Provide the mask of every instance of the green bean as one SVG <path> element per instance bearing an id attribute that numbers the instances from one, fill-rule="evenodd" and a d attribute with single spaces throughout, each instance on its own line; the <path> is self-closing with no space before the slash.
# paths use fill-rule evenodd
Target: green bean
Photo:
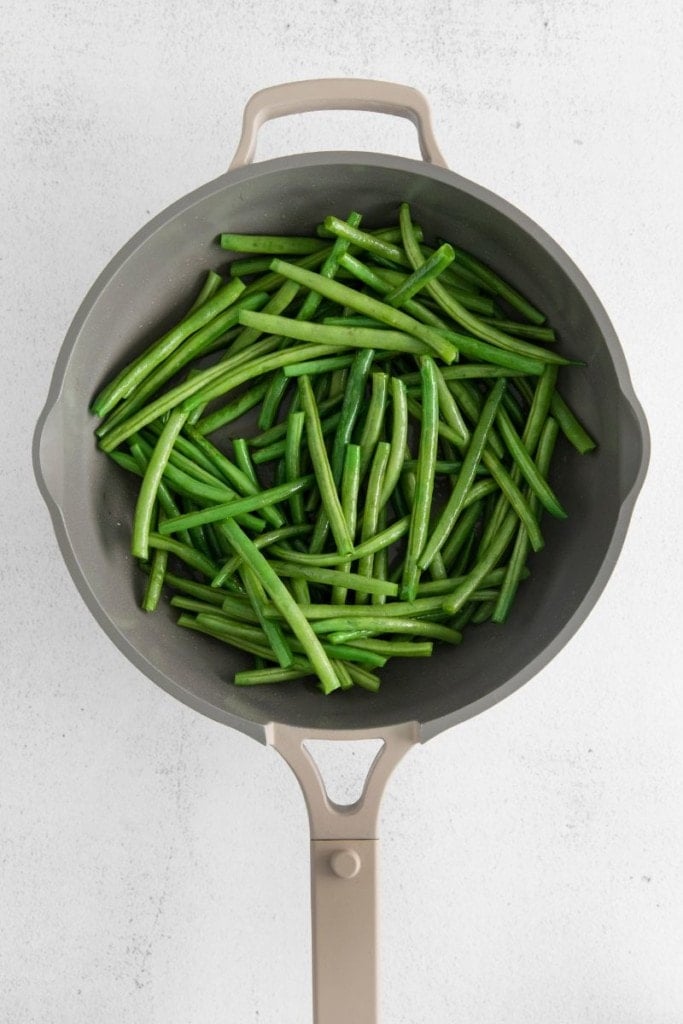
<path id="1" fill-rule="evenodd" d="M 480 415 L 483 403 L 481 394 L 469 380 L 450 380 L 446 383 L 458 402 L 468 420 L 476 427 Z M 493 452 L 500 458 L 504 457 L 505 449 L 503 443 L 493 428 L 489 432 L 489 444 Z"/>
<path id="2" fill-rule="evenodd" d="M 236 371 L 224 371 L 224 377 L 214 372 L 210 375 L 206 370 L 208 378 L 201 390 L 194 387 L 182 398 L 184 407 L 190 410 L 198 404 L 209 402 L 255 377 L 264 375 L 272 370 L 312 357 L 323 355 L 334 354 L 335 346 L 315 345 L 309 344 L 271 353 L 264 358 L 256 359 L 242 366 Z M 208 425 L 209 420 L 214 420 L 210 429 L 216 429 L 216 424 L 220 425 L 219 409 L 215 415 L 197 423 L 197 429 L 204 433 L 210 432 Z M 212 372 L 220 368 L 220 363 L 218 367 L 211 367 Z M 254 346 L 253 355 L 258 346 Z"/>
<path id="3" fill-rule="evenodd" d="M 471 504 L 464 508 L 459 521 L 450 535 L 441 552 L 443 561 L 447 572 L 452 569 L 456 559 L 466 544 L 469 538 L 473 537 L 476 525 L 481 515 L 483 503 L 481 498 L 477 498 Z M 476 488 L 476 484 L 470 491 L 470 497 Z M 493 487 L 497 490 L 495 483 Z"/>
<path id="4" fill-rule="evenodd" d="M 597 448 L 597 443 L 586 430 L 559 393 L 555 390 L 551 403 L 551 411 L 553 416 L 557 421 L 560 428 L 568 440 L 580 454 L 584 454 Z"/>
<path id="5" fill-rule="evenodd" d="M 358 507 L 358 497 L 360 478 L 360 446 L 353 444 L 347 444 L 344 461 L 341 484 L 341 507 L 348 526 L 350 536 L 354 539 L 356 534 Z M 345 604 L 348 588 L 338 584 L 333 586 L 331 600 L 333 604 Z M 350 572 L 352 563 L 349 558 L 339 563 L 338 569 L 342 572 Z"/>
<path id="6" fill-rule="evenodd" d="M 380 679 L 374 674 L 364 669 L 360 665 L 348 664 L 346 667 L 355 685 L 374 693 L 378 692 L 380 687 Z"/>
<path id="7" fill-rule="evenodd" d="M 254 483 L 253 476 L 245 472 L 233 464 L 229 458 L 198 431 L 194 428 L 186 426 L 185 431 L 189 438 L 199 451 L 203 452 L 207 459 L 211 462 L 215 469 L 236 491 L 245 496 L 258 493 L 260 489 L 258 483 Z M 273 525 L 282 525 L 281 520 Z"/>
<path id="8" fill-rule="evenodd" d="M 214 561 L 221 556 L 215 547 L 211 547 L 203 524 L 196 524 L 195 523 L 182 525 L 174 532 L 181 533 L 185 530 L 190 534 L 190 542 L 194 547 L 208 558 Z M 182 514 L 196 514 L 197 510 L 197 506 L 188 498 L 182 498 L 181 501 Z M 160 520 L 157 526 L 158 532 L 166 535 L 162 529 L 162 523 Z"/>
<path id="9" fill-rule="evenodd" d="M 257 422 L 259 429 L 265 430 L 271 427 L 276 421 L 281 403 L 289 384 L 283 369 L 278 369 L 274 374 L 265 391 L 263 401 Z"/>
<path id="10" fill-rule="evenodd" d="M 297 667 L 285 669 L 278 667 L 238 671 L 234 676 L 233 681 L 236 686 L 264 685 L 302 679 L 308 675 L 313 674 L 313 669 L 309 662 L 303 663 L 300 659 Z M 338 672 L 339 666 L 335 664 L 335 668 Z"/>
<path id="11" fill-rule="evenodd" d="M 252 456 L 252 460 L 255 465 L 271 462 L 284 456 L 286 449 L 286 438 L 266 447 L 257 449 Z M 331 433 L 336 427 L 339 421 L 341 413 L 338 412 L 320 421 L 323 435 Z"/>
<path id="12" fill-rule="evenodd" d="M 490 393 L 466 451 L 461 469 L 446 506 L 442 512 L 431 536 L 421 551 L 417 560 L 418 566 L 423 569 L 428 567 L 433 557 L 443 546 L 454 527 L 461 512 L 466 494 L 474 479 L 476 469 L 485 449 L 488 434 L 500 404 L 506 384 L 505 379 L 500 379 Z"/>
<path id="13" fill-rule="evenodd" d="M 250 257 L 242 259 L 233 260 L 228 266 L 228 270 L 231 277 L 242 277 L 268 271 L 272 259 L 272 255 L 268 255 L 263 257 Z"/>
<path id="14" fill-rule="evenodd" d="M 348 315 L 344 316 L 327 316 L 322 319 L 322 324 L 329 326 L 356 327 L 362 327 L 385 330 L 389 329 L 387 325 L 371 317 L 358 315 Z"/>
<path id="15" fill-rule="evenodd" d="M 397 246 L 385 240 L 351 225 L 333 216 L 327 216 L 323 222 L 325 230 L 330 234 L 344 239 L 362 249 L 392 262 L 405 266 L 410 266 L 405 253 Z"/>
<path id="16" fill-rule="evenodd" d="M 461 633 L 451 628 L 435 622 L 401 617 L 368 615 L 363 618 L 349 618 L 343 617 L 316 620 L 313 624 L 314 631 L 319 635 L 347 631 L 356 631 L 360 628 L 365 632 L 381 634 L 394 633 L 429 637 L 453 644 L 459 644 L 462 639 Z"/>
<path id="17" fill-rule="evenodd" d="M 506 516 L 500 529 L 488 548 L 464 581 L 457 586 L 452 593 L 444 599 L 442 607 L 448 614 L 453 615 L 459 612 L 472 595 L 478 588 L 482 580 L 499 562 L 511 541 L 518 520 L 516 514 L 511 510 Z"/>
<path id="18" fill-rule="evenodd" d="M 317 342 L 322 345 L 340 348 L 355 348 L 374 349 L 380 347 L 398 352 L 421 354 L 431 351 L 429 345 L 417 340 L 405 332 L 389 330 L 382 327 L 378 329 L 353 327 L 332 327 L 321 324 L 302 321 L 286 317 L 273 316 L 264 312 L 256 313 L 245 311 L 244 315 L 240 315 L 240 322 L 286 337 L 308 342 Z"/>
<path id="19" fill-rule="evenodd" d="M 563 507 L 545 479 L 540 475 L 528 451 L 516 431 L 506 411 L 499 408 L 497 414 L 497 420 L 503 439 L 526 481 L 549 513 L 557 518 L 566 518 L 567 514 Z"/>
<path id="20" fill-rule="evenodd" d="M 503 623 L 507 618 L 520 582 L 524 578 L 525 568 L 528 552 L 528 536 L 521 526 L 518 531 L 502 585 L 492 615 L 493 622 Z M 537 470 L 543 477 L 547 476 L 559 428 L 557 422 L 552 418 L 548 418 L 545 423 L 539 440 L 536 461 Z M 530 501 L 532 512 L 540 518 L 542 510 L 539 508 L 540 502 L 536 494 L 531 494 Z"/>
<path id="21" fill-rule="evenodd" d="M 400 476 L 407 449 L 408 423 L 407 397 L 405 384 L 401 379 L 392 376 L 391 381 L 392 411 L 392 429 L 390 443 L 390 452 L 382 485 L 382 489 L 380 497 L 380 507 L 384 507 L 393 493 Z"/>
<path id="22" fill-rule="evenodd" d="M 470 436 L 453 394 L 448 387 L 445 379 L 439 367 L 436 367 L 436 377 L 439 408 L 443 419 L 448 426 L 456 432 L 461 443 L 467 444 Z"/>
<path id="23" fill-rule="evenodd" d="M 131 550 L 134 557 L 145 559 L 148 557 L 149 537 L 158 488 L 176 437 L 185 422 L 186 414 L 182 412 L 173 412 L 159 438 L 147 465 L 136 504 L 133 523 Z"/>
<path id="24" fill-rule="evenodd" d="M 215 603 L 181 595 L 173 595 L 169 604 L 174 608 L 179 608 L 184 611 L 190 611 L 196 614 L 211 614 L 222 617 L 224 612 L 222 607 L 216 607 Z M 230 619 L 236 618 L 251 624 L 258 623 L 258 619 L 250 606 L 237 601 L 233 598 L 234 604 L 225 611 L 225 618 Z"/>
<path id="25" fill-rule="evenodd" d="M 223 278 L 213 270 L 209 270 L 200 289 L 194 301 L 189 308 L 186 317 L 191 314 L 213 296 L 224 283 Z"/>
<path id="26" fill-rule="evenodd" d="M 152 558 L 150 573 L 147 582 L 141 605 L 143 610 L 149 612 L 155 611 L 158 606 L 164 584 L 168 558 L 168 553 L 160 550 L 156 550 Z"/>
<path id="27" fill-rule="evenodd" d="M 93 403 L 92 408 L 97 415 L 104 416 L 123 398 L 127 397 L 139 383 L 143 380 L 186 339 L 208 323 L 235 302 L 245 288 L 240 280 L 234 280 L 224 286 L 209 300 L 165 334 L 139 357 L 130 364 L 102 390 Z"/>
<path id="28" fill-rule="evenodd" d="M 395 657 L 423 658 L 431 656 L 433 652 L 433 641 L 416 641 L 384 640 L 370 637 L 368 638 L 360 638 L 354 641 L 353 645 L 361 649 L 374 651 L 381 654 L 386 654 L 388 658 Z"/>
<path id="29" fill-rule="evenodd" d="M 386 529 L 367 541 L 354 547 L 349 554 L 353 561 L 369 554 L 373 554 L 384 547 L 389 547 L 408 533 L 410 522 L 409 516 L 405 516 L 389 525 Z M 278 556 L 303 565 L 336 566 L 340 561 L 338 553 L 317 553 L 290 551 L 274 546 L 273 551 Z"/>
<path id="30" fill-rule="evenodd" d="M 304 427 L 305 415 L 300 411 L 291 414 L 288 418 L 284 457 L 284 462 L 286 478 L 291 481 L 301 476 L 301 447 Z M 297 491 L 290 496 L 289 501 L 293 523 L 304 523 L 304 511 L 302 495 Z"/>
<path id="31" fill-rule="evenodd" d="M 281 286 L 285 279 L 282 274 L 271 272 L 261 276 L 247 285 L 243 294 L 246 297 L 258 291 L 272 292 Z M 305 269 L 311 269 L 322 264 L 331 251 L 332 247 L 331 245 L 319 251 L 302 257 L 294 261 L 299 266 Z M 269 263 L 269 267 L 272 262 L 272 257 Z"/>
<path id="32" fill-rule="evenodd" d="M 324 692 L 328 694 L 339 687 L 339 682 L 328 657 L 304 616 L 284 585 L 256 546 L 233 520 L 226 520 L 224 527 L 236 552 L 241 555 L 245 563 L 251 567 L 288 623 L 292 631 L 300 641 L 323 686 Z"/>
<path id="33" fill-rule="evenodd" d="M 454 256 L 458 263 L 470 271 L 486 286 L 506 301 L 531 323 L 538 325 L 545 323 L 546 317 L 518 292 L 489 268 L 474 257 L 458 247 L 453 246 Z"/>
<path id="34" fill-rule="evenodd" d="M 321 276 L 328 278 L 334 278 L 339 268 L 339 259 L 347 250 L 350 244 L 348 240 L 337 236 L 331 251 L 320 269 Z M 298 319 L 309 320 L 313 318 L 322 300 L 322 294 L 310 290 L 298 314 Z M 356 228 L 361 224 L 362 215 L 352 210 L 347 219 L 347 223 L 351 228 Z"/>
<path id="35" fill-rule="evenodd" d="M 437 249 L 424 263 L 411 274 L 397 287 L 385 296 L 385 301 L 390 305 L 398 307 L 402 305 L 416 294 L 430 281 L 439 276 L 448 265 L 453 261 L 454 255 L 453 247 L 445 243 Z"/>
<path id="36" fill-rule="evenodd" d="M 409 600 L 414 599 L 420 575 L 420 568 L 418 558 L 426 542 L 429 526 L 434 480 L 434 466 L 436 459 L 438 440 L 438 399 L 436 366 L 430 357 L 426 356 L 421 359 L 422 391 L 422 412 L 415 494 L 411 515 L 411 520 L 402 579 L 401 594 Z"/>
<path id="37" fill-rule="evenodd" d="M 220 238 L 220 245 L 222 249 L 231 251 L 251 253 L 283 254 L 304 255 L 312 253 L 317 253 L 326 248 L 326 243 L 316 238 L 294 236 L 245 234 L 233 233 L 221 233 Z"/>
<path id="38" fill-rule="evenodd" d="M 354 685 L 352 677 L 348 670 L 346 662 L 339 660 L 334 660 L 332 662 L 340 682 L 340 688 L 343 690 L 351 689 Z"/>
<path id="39" fill-rule="evenodd" d="M 103 436 L 116 425 L 122 422 L 143 406 L 150 396 L 177 374 L 180 370 L 193 360 L 208 353 L 217 341 L 224 338 L 231 328 L 238 323 L 240 309 L 259 310 L 267 299 L 267 293 L 261 292 L 236 302 L 233 306 L 212 320 L 205 326 L 193 334 L 170 355 L 152 372 L 141 381 L 98 430 L 98 436 Z"/>
<path id="40" fill-rule="evenodd" d="M 510 504 L 526 527 L 533 548 L 536 552 L 543 547 L 544 542 L 536 520 L 515 481 L 489 447 L 482 453 L 482 461 L 502 491 L 501 500 Z"/>
<path id="41" fill-rule="evenodd" d="M 347 367 L 352 363 L 353 355 L 343 355 L 314 360 L 291 365 L 284 368 L 284 373 L 287 378 L 313 374 L 326 373 L 338 369 Z"/>
<path id="42" fill-rule="evenodd" d="M 364 477 L 372 459 L 378 441 L 381 435 L 384 422 L 388 382 L 388 374 L 381 372 L 374 372 L 372 376 L 372 389 L 362 432 L 359 441 L 361 452 L 361 478 Z"/>
<path id="43" fill-rule="evenodd" d="M 337 281 L 329 280 L 316 273 L 303 269 L 299 266 L 276 259 L 272 265 L 274 270 L 303 285 L 317 291 L 341 305 L 348 306 L 358 312 L 378 319 L 399 331 L 410 335 L 423 342 L 447 363 L 451 363 L 457 359 L 457 349 L 436 330 L 419 322 L 407 314 L 344 285 Z M 381 342 L 382 347 L 386 347 L 386 342 Z"/>
<path id="44" fill-rule="evenodd" d="M 205 397 L 207 385 L 217 380 L 223 381 L 227 376 L 229 383 L 227 389 L 222 387 L 218 394 L 236 387 L 259 374 L 259 369 L 267 360 L 259 358 L 258 362 L 244 364 L 230 375 L 224 364 L 220 363 L 198 372 L 136 412 L 114 428 L 100 440 L 99 447 L 106 452 L 111 451 L 134 433 L 164 415 L 190 397 L 196 399 L 186 411 L 214 397 L 212 393 Z M 287 353 L 276 353 L 275 357 L 283 358 Z M 274 365 L 267 368 L 273 369 L 282 364 L 278 362 Z"/>
<path id="45" fill-rule="evenodd" d="M 205 602 L 220 606 L 222 603 L 225 593 L 206 585 L 176 574 L 167 571 L 165 575 L 165 583 L 175 589 Z"/>
<path id="46" fill-rule="evenodd" d="M 366 382 L 376 352 L 371 348 L 357 353 L 352 362 L 347 385 L 342 404 L 341 415 L 332 445 L 330 461 L 334 480 L 337 486 L 341 480 L 347 445 L 349 444 L 363 402 Z"/>
<path id="47" fill-rule="evenodd" d="M 178 516 L 172 519 L 166 519 L 159 527 L 159 532 L 163 535 L 169 535 L 181 529 L 186 529 L 235 517 L 246 512 L 253 511 L 289 499 L 292 494 L 299 492 L 308 487 L 313 478 L 309 475 L 263 491 L 247 497 L 237 498 L 231 501 Z"/>
<path id="48" fill-rule="evenodd" d="M 380 495 L 390 451 L 390 444 L 381 441 L 377 446 L 372 462 L 372 466 L 367 484 L 363 514 L 361 524 L 361 543 L 365 542 L 377 535 L 380 507 Z M 362 593 L 383 593 L 393 597 L 398 595 L 398 585 L 394 583 L 384 583 L 382 589 L 357 591 L 356 602 L 363 603 Z M 362 557 L 358 560 L 358 572 L 362 577 L 371 578 L 373 570 L 374 552 Z M 361 445 L 361 474 L 362 470 L 363 449 Z"/>
<path id="49" fill-rule="evenodd" d="M 271 560 L 271 567 L 282 577 L 298 577 L 303 578 L 312 583 L 318 583 L 331 586 L 338 586 L 353 590 L 359 593 L 378 594 L 394 597 L 398 595 L 398 586 L 391 582 L 370 577 L 360 573 L 352 573 L 324 567 L 305 566 L 300 564 L 283 561 Z"/>
<path id="50" fill-rule="evenodd" d="M 285 421 L 273 425 L 267 430 L 253 436 L 249 440 L 250 448 L 255 449 L 270 446 L 275 440 L 285 440 L 289 424 Z M 342 402 L 342 396 L 336 396 L 327 399 L 319 404 L 319 412 L 321 417 L 337 407 Z M 298 391 L 295 390 L 289 410 L 288 417 L 300 410 L 300 405 Z"/>
<path id="51" fill-rule="evenodd" d="M 477 338 L 510 352 L 545 362 L 567 362 L 563 358 L 520 339 L 512 337 L 479 319 L 476 315 L 469 311 L 442 285 L 434 279 L 427 283 L 426 288 L 442 309 L 457 323 L 473 334 Z M 413 269 L 417 269 L 425 260 L 413 238 L 409 207 L 405 204 L 401 204 L 400 219 L 403 235 L 403 244 Z"/>
<path id="52" fill-rule="evenodd" d="M 176 540 L 161 535 L 157 533 L 150 532 L 148 540 L 148 546 L 156 550 L 163 550 L 179 558 L 192 568 L 196 569 L 208 578 L 213 578 L 217 572 L 217 566 L 210 560 L 190 546 Z"/>
<path id="53" fill-rule="evenodd" d="M 555 332 L 552 328 L 522 323 L 515 321 L 500 319 L 494 317 L 482 316 L 482 322 L 490 324 L 498 329 L 510 334 L 516 335 L 522 338 L 527 338 L 548 343 L 556 342 L 557 338 Z"/>
<path id="54" fill-rule="evenodd" d="M 262 534 L 252 539 L 255 547 L 259 550 L 272 545 L 276 545 L 280 542 L 300 537 L 311 531 L 311 527 L 307 524 L 285 526 Z M 224 564 L 212 580 L 212 587 L 221 587 L 240 567 L 242 560 L 240 555 L 232 555 Z M 286 558 L 290 553 L 286 547 L 282 547 L 279 553 Z"/>
<path id="55" fill-rule="evenodd" d="M 325 445 L 318 412 L 309 379 L 304 376 L 297 379 L 299 391 L 306 416 L 306 430 L 308 444 L 314 471 L 320 492 L 322 503 L 330 523 L 330 527 L 340 555 L 348 557 L 354 546 L 341 507 Z"/>
<path id="56" fill-rule="evenodd" d="M 454 296 L 466 308 L 476 312 L 489 315 L 494 313 L 494 304 L 490 298 L 477 294 L 473 291 L 463 290 L 460 280 L 457 285 L 448 278 L 448 267 L 445 272 L 442 272 L 440 278 L 442 282 Z M 376 272 L 378 276 L 395 290 L 412 276 L 401 271 L 378 266 Z M 412 301 L 408 299 L 399 303 L 408 311 Z M 437 251 L 432 250 L 431 257 Z M 426 302 L 432 302 L 428 298 Z"/>
<path id="57" fill-rule="evenodd" d="M 291 648 L 279 624 L 266 618 L 263 612 L 264 605 L 267 599 L 265 591 L 258 577 L 248 564 L 244 564 L 240 571 L 248 597 L 262 629 L 281 668 L 286 669 L 292 666 L 294 658 Z"/>
<path id="58" fill-rule="evenodd" d="M 300 290 L 298 285 L 291 281 L 285 281 L 271 297 L 263 308 L 263 313 L 267 315 L 280 315 L 289 307 Z M 243 326 L 230 348 L 227 356 L 231 358 L 243 351 L 248 350 L 259 337 L 263 330 L 257 325 L 248 325 L 240 320 Z"/>
<path id="59" fill-rule="evenodd" d="M 203 615 L 193 617 L 182 613 L 176 621 L 178 625 L 184 628 L 188 628 L 212 637 L 239 649 L 258 656 L 266 660 L 275 661 L 275 657 L 265 642 L 259 643 L 243 637 L 239 631 L 233 633 L 230 628 L 230 621 L 218 615 L 213 616 Z"/>

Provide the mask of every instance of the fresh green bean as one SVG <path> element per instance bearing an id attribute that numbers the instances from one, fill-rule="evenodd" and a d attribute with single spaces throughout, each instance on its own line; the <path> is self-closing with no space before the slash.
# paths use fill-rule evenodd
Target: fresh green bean
<path id="1" fill-rule="evenodd" d="M 442 309 L 457 323 L 469 331 L 477 338 L 510 352 L 544 362 L 567 362 L 563 358 L 521 339 L 515 338 L 482 321 L 473 313 L 468 310 L 441 284 L 437 280 L 433 279 L 427 283 L 426 288 Z M 401 204 L 400 218 L 403 235 L 403 245 L 414 270 L 420 267 L 425 260 L 414 240 L 408 204 Z"/>
<path id="2" fill-rule="evenodd" d="M 133 525 L 131 550 L 134 556 L 145 560 L 148 556 L 149 537 L 158 488 L 176 438 L 188 415 L 180 410 L 172 413 L 160 436 L 149 460 L 143 479 L 136 504 Z"/>
<path id="3" fill-rule="evenodd" d="M 417 560 L 418 566 L 423 569 L 428 567 L 433 557 L 443 546 L 454 527 L 461 512 L 466 494 L 474 479 L 476 469 L 485 449 L 488 434 L 500 405 L 506 384 L 505 379 L 500 379 L 491 391 L 466 451 L 461 469 L 446 506 L 440 516 L 437 524 L 429 539 L 421 551 Z"/>
<path id="4" fill-rule="evenodd" d="M 505 409 L 499 408 L 497 412 L 497 421 L 502 436 L 512 456 L 515 460 L 527 482 L 549 513 L 557 518 L 567 518 L 567 513 L 545 479 L 539 473 L 528 451 L 516 431 Z"/>
<path id="5" fill-rule="evenodd" d="M 442 336 L 440 332 L 419 322 L 407 314 L 344 285 L 337 281 L 329 280 L 311 271 L 303 269 L 299 266 L 276 259 L 272 265 L 273 269 L 296 282 L 317 291 L 341 305 L 348 306 L 360 313 L 376 318 L 401 332 L 411 335 L 424 343 L 449 364 L 457 359 L 457 348 Z"/>
<path id="6" fill-rule="evenodd" d="M 407 392 L 404 382 L 399 378 L 392 376 L 391 381 L 392 413 L 392 429 L 390 443 L 390 452 L 382 485 L 382 489 L 380 497 L 380 507 L 384 507 L 389 500 L 398 482 L 405 459 L 407 449 L 408 423 Z"/>
<path id="7" fill-rule="evenodd" d="M 104 416 L 123 398 L 127 397 L 142 379 L 143 380 L 179 346 L 187 338 L 203 327 L 236 301 L 245 288 L 240 280 L 233 280 L 224 286 L 211 298 L 164 335 L 131 364 L 124 368 L 118 376 L 99 393 L 92 406 L 93 411 L 99 416 Z"/>
<path id="8" fill-rule="evenodd" d="M 306 430 L 308 444 L 314 471 L 320 492 L 322 503 L 330 523 L 330 527 L 341 556 L 348 556 L 354 547 L 340 503 L 325 444 L 317 408 L 308 376 L 304 376 L 297 379 L 300 396 L 306 417 Z"/>
<path id="9" fill-rule="evenodd" d="M 399 226 L 361 231 L 359 213 L 324 219 L 315 237 L 229 236 L 223 240 L 264 255 L 233 262 L 227 284 L 212 270 L 181 320 L 105 385 L 96 398 L 98 446 L 123 468 L 141 479 L 132 527 L 133 551 L 147 577 L 142 605 L 152 611 L 166 590 L 182 627 L 206 634 L 256 658 L 252 667 L 234 675 L 237 685 L 267 684 L 313 676 L 324 693 L 360 687 L 375 693 L 381 684 L 375 672 L 391 657 L 428 657 L 435 641 L 458 643 L 465 625 L 506 619 L 531 552 L 544 545 L 539 522 L 545 505 L 564 513 L 548 480 L 552 448 L 560 428 L 580 451 L 595 445 L 557 391 L 558 367 L 572 362 L 545 345 L 556 338 L 541 314 L 490 269 L 446 241 L 426 247 L 405 202 L 399 210 Z M 211 442 L 207 435 L 238 420 L 242 423 Z M 167 570 L 174 558 L 186 563 L 176 574 Z M 508 318 L 510 304 L 524 322 Z"/>
<path id="10" fill-rule="evenodd" d="M 330 252 L 320 270 L 320 275 L 328 279 L 334 278 L 339 268 L 339 259 L 348 249 L 350 243 L 347 239 L 337 236 Z M 298 319 L 305 320 L 312 319 L 319 307 L 322 300 L 322 295 L 314 291 L 310 291 L 297 315 Z M 347 218 L 347 224 L 352 228 L 356 228 L 361 224 L 362 216 L 358 212 L 352 211 Z"/>
<path id="11" fill-rule="evenodd" d="M 372 465 L 366 488 L 365 503 L 361 523 L 361 544 L 377 535 L 380 509 L 380 496 L 390 451 L 390 444 L 381 441 L 377 446 L 372 462 Z M 396 583 L 383 583 L 382 588 L 375 590 L 363 590 L 357 589 L 356 602 L 363 603 L 363 593 L 383 593 L 389 596 L 397 596 L 399 589 Z M 374 552 L 361 557 L 358 561 L 358 573 L 363 577 L 371 579 L 373 571 Z M 361 444 L 361 475 L 362 471 L 363 450 Z"/>
<path id="12" fill-rule="evenodd" d="M 372 376 L 372 388 L 362 432 L 359 441 L 361 452 L 361 478 L 363 478 L 372 460 L 376 445 L 380 438 L 384 422 L 388 385 L 388 377 L 386 373 L 376 371 Z"/>
<path id="13" fill-rule="evenodd" d="M 408 260 L 401 248 L 375 235 L 363 231 L 356 227 L 333 216 L 327 216 L 323 223 L 325 229 L 328 234 L 343 238 L 360 248 L 366 250 L 374 255 L 404 266 L 409 266 Z"/>
<path id="14" fill-rule="evenodd" d="M 533 324 L 540 325 L 545 323 L 546 319 L 545 315 L 528 302 L 521 294 L 487 266 L 459 247 L 453 246 L 454 256 L 459 265 L 463 266 L 492 291 L 503 299 L 523 316 Z"/>
<path id="15" fill-rule="evenodd" d="M 347 444 L 345 453 L 341 484 L 341 507 L 348 526 L 350 536 L 354 540 L 356 533 L 358 509 L 358 498 L 360 479 L 360 459 L 361 455 L 360 446 L 353 444 Z M 331 600 L 333 604 L 345 604 L 348 588 L 342 585 L 338 584 L 333 586 Z M 339 563 L 338 569 L 342 572 L 350 572 L 352 563 L 349 558 Z"/>
<path id="16" fill-rule="evenodd" d="M 503 582 L 492 613 L 493 622 L 500 623 L 506 621 L 519 584 L 524 577 L 528 551 L 528 536 L 525 530 L 519 526 Z M 536 461 L 537 470 L 543 477 L 547 477 L 559 428 L 557 422 L 552 418 L 548 418 L 545 423 L 539 440 Z M 536 494 L 532 494 L 529 498 L 532 512 L 540 518 L 541 513 L 540 502 Z"/>
<path id="17" fill-rule="evenodd" d="M 327 247 L 325 242 L 315 238 L 295 236 L 244 234 L 233 233 L 221 233 L 220 238 L 220 245 L 222 249 L 231 251 L 253 253 L 305 255 L 312 253 L 318 253 Z"/>
<path id="18" fill-rule="evenodd" d="M 415 494 L 412 508 L 409 533 L 403 572 L 401 594 L 409 600 L 415 597 L 420 575 L 420 567 L 417 560 L 424 547 L 428 532 L 434 482 L 434 466 L 436 459 L 438 440 L 438 399 L 436 366 L 430 357 L 424 356 L 421 361 L 422 391 L 422 412 Z"/>
<path id="19" fill-rule="evenodd" d="M 339 682 L 328 657 L 307 621 L 287 589 L 272 569 L 269 563 L 250 539 L 233 520 L 227 520 L 223 525 L 235 550 L 254 571 L 294 633 L 300 641 L 322 684 L 326 694 L 339 687 Z"/>
<path id="20" fill-rule="evenodd" d="M 397 287 L 385 296 L 385 301 L 392 306 L 399 307 L 425 287 L 428 282 L 440 275 L 453 260 L 454 256 L 453 248 L 447 243 L 438 248 L 424 263 L 411 274 Z"/>
<path id="21" fill-rule="evenodd" d="M 254 546 L 259 550 L 286 541 L 303 536 L 310 531 L 311 527 L 307 524 L 300 524 L 286 526 L 260 535 L 252 538 Z M 233 554 L 224 564 L 212 580 L 212 587 L 223 587 L 239 568 L 242 562 L 241 556 Z M 291 552 L 285 547 L 280 547 L 280 554 L 286 558 Z"/>

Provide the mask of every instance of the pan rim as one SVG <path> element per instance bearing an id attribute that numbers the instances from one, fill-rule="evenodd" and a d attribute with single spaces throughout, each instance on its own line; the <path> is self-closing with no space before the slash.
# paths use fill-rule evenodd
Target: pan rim
<path id="1" fill-rule="evenodd" d="M 168 205 L 138 230 L 109 261 L 91 285 L 78 308 L 64 338 L 54 366 L 46 401 L 37 422 L 32 443 L 33 469 L 39 491 L 48 508 L 62 557 L 79 593 L 96 621 L 125 657 L 152 681 L 180 701 L 211 719 L 233 727 L 265 744 L 268 724 L 233 713 L 201 699 L 177 683 L 141 654 L 109 617 L 92 589 L 71 544 L 59 501 L 45 475 L 41 455 L 50 421 L 60 415 L 60 400 L 71 355 L 89 315 L 104 289 L 138 249 L 173 219 L 227 186 L 297 167 L 358 164 L 402 170 L 453 186 L 495 209 L 538 242 L 580 292 L 598 326 L 612 359 L 622 399 L 633 417 L 642 450 L 637 471 L 621 500 L 616 523 L 598 571 L 577 608 L 554 637 L 519 672 L 484 696 L 444 716 L 418 723 L 421 742 L 497 704 L 539 673 L 573 637 L 597 603 L 613 571 L 622 548 L 636 500 L 648 469 L 650 441 L 646 418 L 633 389 L 626 359 L 613 327 L 595 291 L 568 254 L 536 222 L 502 197 L 453 171 L 408 158 L 358 151 L 308 152 L 281 157 L 226 172 Z M 344 733 L 359 731 L 345 726 Z M 331 739 L 337 730 L 330 730 Z"/>

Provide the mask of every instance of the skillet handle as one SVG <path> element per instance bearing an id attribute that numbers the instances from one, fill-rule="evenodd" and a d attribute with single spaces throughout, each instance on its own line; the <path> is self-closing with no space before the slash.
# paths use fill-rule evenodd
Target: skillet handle
<path id="1" fill-rule="evenodd" d="M 374 730 L 334 731 L 300 729 L 273 723 L 266 727 L 267 740 L 289 764 L 301 787 L 308 809 L 311 837 L 311 861 L 313 998 L 314 1024 L 378 1024 L 377 945 L 377 819 L 382 793 L 393 770 L 407 751 L 419 741 L 419 723 L 410 722 Z M 350 806 L 338 805 L 329 799 L 317 765 L 305 744 L 306 740 L 360 740 L 382 738 L 383 744 L 371 766 L 360 799 Z"/>
<path id="2" fill-rule="evenodd" d="M 362 110 L 373 111 L 407 118 L 416 126 L 422 156 L 425 161 L 443 167 L 448 167 L 434 138 L 429 107 L 426 98 L 417 90 L 408 86 L 375 80 L 330 78 L 300 81 L 273 86 L 259 91 L 248 100 L 243 113 L 242 135 L 229 168 L 231 170 L 251 163 L 254 155 L 258 130 L 268 120 L 304 112 L 335 109 Z"/>

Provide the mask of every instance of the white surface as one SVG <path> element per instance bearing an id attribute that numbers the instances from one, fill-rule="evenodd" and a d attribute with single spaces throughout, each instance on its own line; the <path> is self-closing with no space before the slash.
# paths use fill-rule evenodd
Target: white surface
<path id="1" fill-rule="evenodd" d="M 178 705 L 134 670 L 94 625 L 64 568 L 30 469 L 30 438 L 65 331 L 83 295 L 101 268 L 138 227 L 167 204 L 223 170 L 238 137 L 242 104 L 255 89 L 289 79 L 349 74 L 407 82 L 430 98 L 437 139 L 451 167 L 508 198 L 538 221 L 577 261 L 606 306 L 621 340 L 654 436 L 651 467 L 619 565 L 591 618 L 550 667 L 510 699 L 408 756 L 390 785 L 383 808 L 383 1020 L 388 1024 L 679 1024 L 683 1018 L 681 573 L 681 198 L 681 5 L 671 2 L 366 2 L 262 3 L 27 0 L 4 7 L 2 38 L 2 446 L 2 614 L 0 1020 L 9 1024 L 305 1024 L 310 1015 L 307 835 L 304 807 L 294 779 L 273 752 Z M 265 127 L 259 156 L 339 145 L 417 155 L 412 126 L 371 114 L 305 116 Z"/>

